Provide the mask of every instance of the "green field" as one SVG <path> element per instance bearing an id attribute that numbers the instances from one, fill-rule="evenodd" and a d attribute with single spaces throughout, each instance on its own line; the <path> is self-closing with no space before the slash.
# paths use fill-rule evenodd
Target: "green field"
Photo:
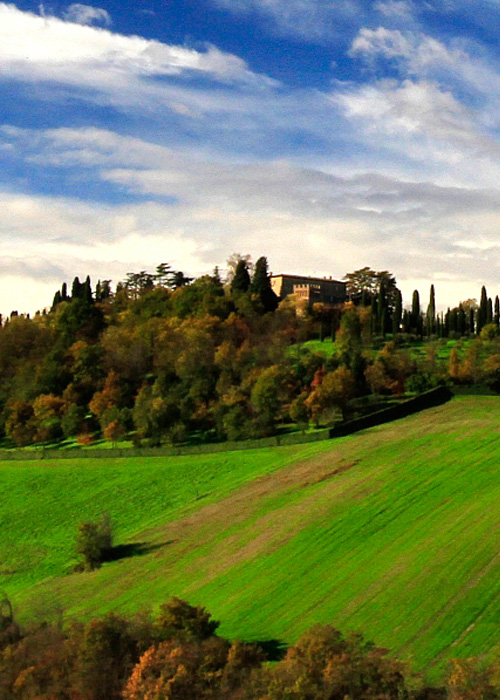
<path id="1" fill-rule="evenodd" d="M 252 640 L 278 639 L 290 643 L 315 622 L 329 622 L 343 630 L 356 629 L 406 660 L 413 669 L 435 675 L 449 657 L 499 653 L 500 583 L 500 398 L 463 396 L 417 415 L 331 442 L 192 457 L 0 463 L 1 508 L 0 587 L 9 594 L 21 619 L 51 615 L 87 617 L 115 608 L 123 612 L 157 607 L 174 594 L 207 607 L 222 622 L 220 634 Z M 117 544 L 132 545 L 123 557 L 93 573 L 69 574 L 76 523 L 96 517 L 106 510 L 114 521 Z"/>

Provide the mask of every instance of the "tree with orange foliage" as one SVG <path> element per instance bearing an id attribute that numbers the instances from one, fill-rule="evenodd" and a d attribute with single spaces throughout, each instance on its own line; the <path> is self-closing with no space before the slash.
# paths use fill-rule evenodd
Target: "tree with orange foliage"
<path id="1" fill-rule="evenodd" d="M 104 385 L 101 391 L 97 391 L 92 398 L 89 404 L 90 409 L 99 419 L 108 410 L 115 407 L 119 404 L 122 395 L 117 374 L 111 369 L 105 380 Z"/>
<path id="2" fill-rule="evenodd" d="M 305 405 L 310 413 L 311 418 L 317 426 L 321 418 L 326 413 L 328 409 L 335 408 L 340 409 L 343 419 L 345 416 L 345 412 L 348 402 L 356 395 L 356 383 L 353 374 L 351 370 L 341 366 L 335 370 L 326 374 L 319 385 L 315 387 L 308 397 L 305 401 Z"/>
<path id="3" fill-rule="evenodd" d="M 175 640 L 171 640 L 160 643 L 158 647 L 152 647 L 143 654 L 139 662 L 134 668 L 123 692 L 123 700 L 187 700 L 214 700 L 220 698 L 219 689 L 227 659 L 228 643 L 223 639 L 212 638 L 201 642 L 195 643 L 185 641 L 181 643 Z"/>
<path id="4" fill-rule="evenodd" d="M 398 662 L 386 658 L 384 651 L 365 641 L 361 635 L 354 634 L 346 637 L 329 625 L 316 625 L 303 635 L 294 647 L 290 647 L 284 660 L 262 675 L 267 678 L 265 684 L 261 684 L 259 697 L 268 700 L 314 700 L 354 698 L 365 700 L 398 700 L 406 696 L 403 668 Z"/>

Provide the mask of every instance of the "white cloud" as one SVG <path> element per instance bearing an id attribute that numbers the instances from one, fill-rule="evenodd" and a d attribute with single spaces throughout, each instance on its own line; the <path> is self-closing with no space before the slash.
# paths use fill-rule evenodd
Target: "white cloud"
<path id="1" fill-rule="evenodd" d="M 415 11 L 414 4 L 405 0 L 381 0 L 374 4 L 374 9 L 387 18 L 407 21 L 412 19 Z"/>
<path id="2" fill-rule="evenodd" d="M 123 94 L 125 100 L 131 100 L 138 89 L 161 94 L 161 83 L 150 82 L 152 78 L 196 74 L 224 83 L 237 83 L 269 87 L 274 82 L 262 76 L 254 75 L 241 58 L 221 51 L 211 44 L 203 52 L 183 46 L 167 45 L 155 40 L 149 40 L 136 36 L 123 36 L 104 29 L 64 21 L 54 17 L 44 17 L 21 11 L 12 5 L 0 3 L 0 68 L 3 76 L 30 82 L 37 81 L 51 81 L 71 86 L 93 88 L 118 95 Z"/>
<path id="3" fill-rule="evenodd" d="M 452 88 L 456 86 L 461 92 L 466 91 L 475 96 L 481 95 L 485 100 L 498 99 L 500 95 L 500 74 L 496 60 L 492 61 L 482 46 L 463 40 L 455 40 L 445 43 L 418 31 L 404 31 L 380 27 L 376 29 L 362 28 L 352 43 L 350 55 L 361 57 L 371 65 L 379 57 L 394 60 L 399 66 L 404 77 L 433 79 Z"/>
<path id="4" fill-rule="evenodd" d="M 348 120 L 358 125 L 366 140 L 376 139 L 377 146 L 405 157 L 408 163 L 428 163 L 428 174 L 442 181 L 470 183 L 475 186 L 486 186 L 498 182 L 499 170 L 498 164 L 499 145 L 495 129 L 499 127 L 500 87 L 500 72 L 484 52 L 457 40 L 445 43 L 417 31 L 401 31 L 380 27 L 376 29 L 361 29 L 352 44 L 350 55 L 362 57 L 377 75 L 379 58 L 392 61 L 399 70 L 398 78 L 377 80 L 344 88 L 332 95 L 333 101 L 340 106 Z M 386 64 L 381 63 L 382 74 L 386 72 Z"/>
<path id="5" fill-rule="evenodd" d="M 78 274 L 118 280 L 134 269 L 152 269 L 164 259 L 190 274 L 206 273 L 236 250 L 268 256 L 272 270 L 339 276 L 366 264 L 395 272 L 408 300 L 414 284 L 424 293 L 430 282 L 435 282 L 440 303 L 455 303 L 458 280 L 464 295 L 477 294 L 482 283 L 490 284 L 492 293 L 500 272 L 500 258 L 496 253 L 500 200 L 497 188 L 441 187 L 431 182 L 417 182 L 373 174 L 345 177 L 282 161 L 241 165 L 189 158 L 170 149 L 104 131 L 63 129 L 47 131 L 39 137 L 43 155 L 60 164 L 82 164 L 103 180 L 119 184 L 151 200 L 127 205 L 84 204 L 75 200 L 4 193 L 0 195 L 0 229 L 3 233 L 3 259 L 11 262 L 0 273 L 8 275 L 18 261 L 23 274 L 46 280 L 45 303 L 50 303 L 55 287 Z M 169 193 L 176 195 L 178 203 L 171 206 L 153 198 Z M 16 301 L 19 310 L 34 310 L 28 299 Z M 0 282 L 0 309 L 8 313 L 9 298 L 2 299 Z M 29 267 L 37 259 L 39 268 Z"/>
<path id="6" fill-rule="evenodd" d="M 68 21 L 83 25 L 89 25 L 100 24 L 107 27 L 112 24 L 111 16 L 109 14 L 105 9 L 78 3 L 74 3 L 69 6 L 64 13 L 64 19 Z"/>
<path id="7" fill-rule="evenodd" d="M 471 112 L 455 99 L 451 93 L 440 89 L 436 84 L 425 81 L 404 80 L 401 84 L 390 79 L 373 84 L 354 88 L 334 97 L 335 101 L 344 109 L 347 117 L 364 121 L 368 133 L 386 134 L 390 136 L 401 135 L 408 136 L 406 140 L 395 143 L 393 147 L 412 150 L 411 137 L 422 140 L 428 145 L 421 155 L 425 158 L 430 157 L 429 148 L 433 148 L 435 160 L 460 160 L 468 158 L 473 154 L 478 157 L 498 157 L 500 153 L 498 143 L 489 137 L 476 123 Z M 418 158 L 418 154 L 412 152 L 413 157 Z"/>
<path id="8" fill-rule="evenodd" d="M 257 12 L 273 24 L 265 28 L 285 35 L 298 36 L 307 40 L 322 40 L 342 32 L 346 25 L 353 25 L 358 23 L 366 13 L 366 4 L 358 0 L 211 0 L 217 6 L 235 13 L 245 14 Z"/>

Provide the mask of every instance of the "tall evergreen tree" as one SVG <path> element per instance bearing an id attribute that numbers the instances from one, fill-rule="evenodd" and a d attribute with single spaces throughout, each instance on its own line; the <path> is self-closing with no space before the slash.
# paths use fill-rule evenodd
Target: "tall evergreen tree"
<path id="1" fill-rule="evenodd" d="M 76 299 L 81 297 L 81 290 L 82 286 L 79 280 L 78 276 L 76 276 L 73 281 L 72 286 L 71 297 L 72 299 Z"/>
<path id="2" fill-rule="evenodd" d="M 493 307 L 492 300 L 489 296 L 487 304 L 487 308 L 486 323 L 490 325 L 493 321 Z"/>
<path id="3" fill-rule="evenodd" d="M 234 294 L 244 293 L 248 291 L 251 282 L 248 270 L 248 264 L 246 260 L 240 259 L 236 266 L 233 278 L 230 285 L 231 292 Z"/>
<path id="4" fill-rule="evenodd" d="M 487 319 L 488 307 L 488 299 L 486 289 L 483 285 L 481 289 L 481 294 L 480 303 L 477 315 L 476 329 L 476 333 L 479 334 L 486 323 Z"/>
<path id="5" fill-rule="evenodd" d="M 498 296 L 497 294 L 495 298 L 494 309 L 494 322 L 497 327 L 497 329 L 500 325 L 500 301 Z"/>
<path id="6" fill-rule="evenodd" d="M 65 281 L 62 285 L 61 294 L 61 299 L 62 301 L 66 301 L 68 300 L 67 285 Z"/>
<path id="7" fill-rule="evenodd" d="M 451 311 L 449 307 L 448 307 L 446 312 L 444 316 L 443 335 L 443 337 L 448 337 L 451 329 Z"/>
<path id="8" fill-rule="evenodd" d="M 91 283 L 90 276 L 87 275 L 85 282 L 83 283 L 83 287 L 81 291 L 81 296 L 84 301 L 88 303 L 93 303 L 93 297 Z"/>
<path id="9" fill-rule="evenodd" d="M 270 312 L 276 310 L 278 303 L 278 298 L 272 289 L 270 277 L 268 270 L 268 265 L 267 258 L 263 256 L 258 259 L 255 265 L 253 276 L 249 287 L 251 295 L 259 301 L 263 308 L 264 312 Z"/>
<path id="10" fill-rule="evenodd" d="M 464 336 L 466 332 L 466 314 L 464 309 L 462 303 L 459 304 L 457 319 L 457 331 L 460 336 Z"/>
<path id="11" fill-rule="evenodd" d="M 434 286 L 435 285 L 431 284 L 430 291 L 430 298 L 429 303 L 426 314 L 426 331 L 429 336 L 435 333 L 436 327 L 436 316 L 435 295 L 435 291 Z"/>
<path id="12" fill-rule="evenodd" d="M 420 310 L 420 303 L 419 294 L 418 290 L 414 290 L 412 297 L 411 316 L 411 326 L 417 335 L 421 335 L 421 328 L 422 324 Z"/>
<path id="13" fill-rule="evenodd" d="M 392 321 L 392 331 L 394 336 L 400 332 L 401 323 L 402 319 L 402 295 L 399 289 L 397 289 L 395 304 Z"/>
<path id="14" fill-rule="evenodd" d="M 61 303 L 62 299 L 61 296 L 61 292 L 58 290 L 57 290 L 54 296 L 52 306 L 52 310 L 54 310 L 57 306 L 57 305 Z"/>

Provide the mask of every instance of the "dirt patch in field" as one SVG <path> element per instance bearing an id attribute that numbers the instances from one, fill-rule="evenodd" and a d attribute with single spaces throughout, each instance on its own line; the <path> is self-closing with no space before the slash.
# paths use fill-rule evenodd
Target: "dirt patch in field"
<path id="1" fill-rule="evenodd" d="M 321 522 L 330 510 L 333 499 L 338 498 L 348 486 L 341 481 L 344 474 L 359 465 L 360 459 L 348 459 L 339 449 L 295 463 L 276 472 L 259 478 L 216 503 L 203 506 L 195 512 L 164 527 L 152 533 L 154 539 L 161 537 L 175 542 L 171 549 L 155 552 L 155 557 L 177 560 L 200 548 L 206 549 L 207 555 L 195 558 L 189 568 L 194 578 L 205 567 L 204 580 L 209 581 L 241 563 L 272 552 L 288 543 L 311 521 Z M 213 558 L 211 543 L 217 542 L 217 558 Z"/>

